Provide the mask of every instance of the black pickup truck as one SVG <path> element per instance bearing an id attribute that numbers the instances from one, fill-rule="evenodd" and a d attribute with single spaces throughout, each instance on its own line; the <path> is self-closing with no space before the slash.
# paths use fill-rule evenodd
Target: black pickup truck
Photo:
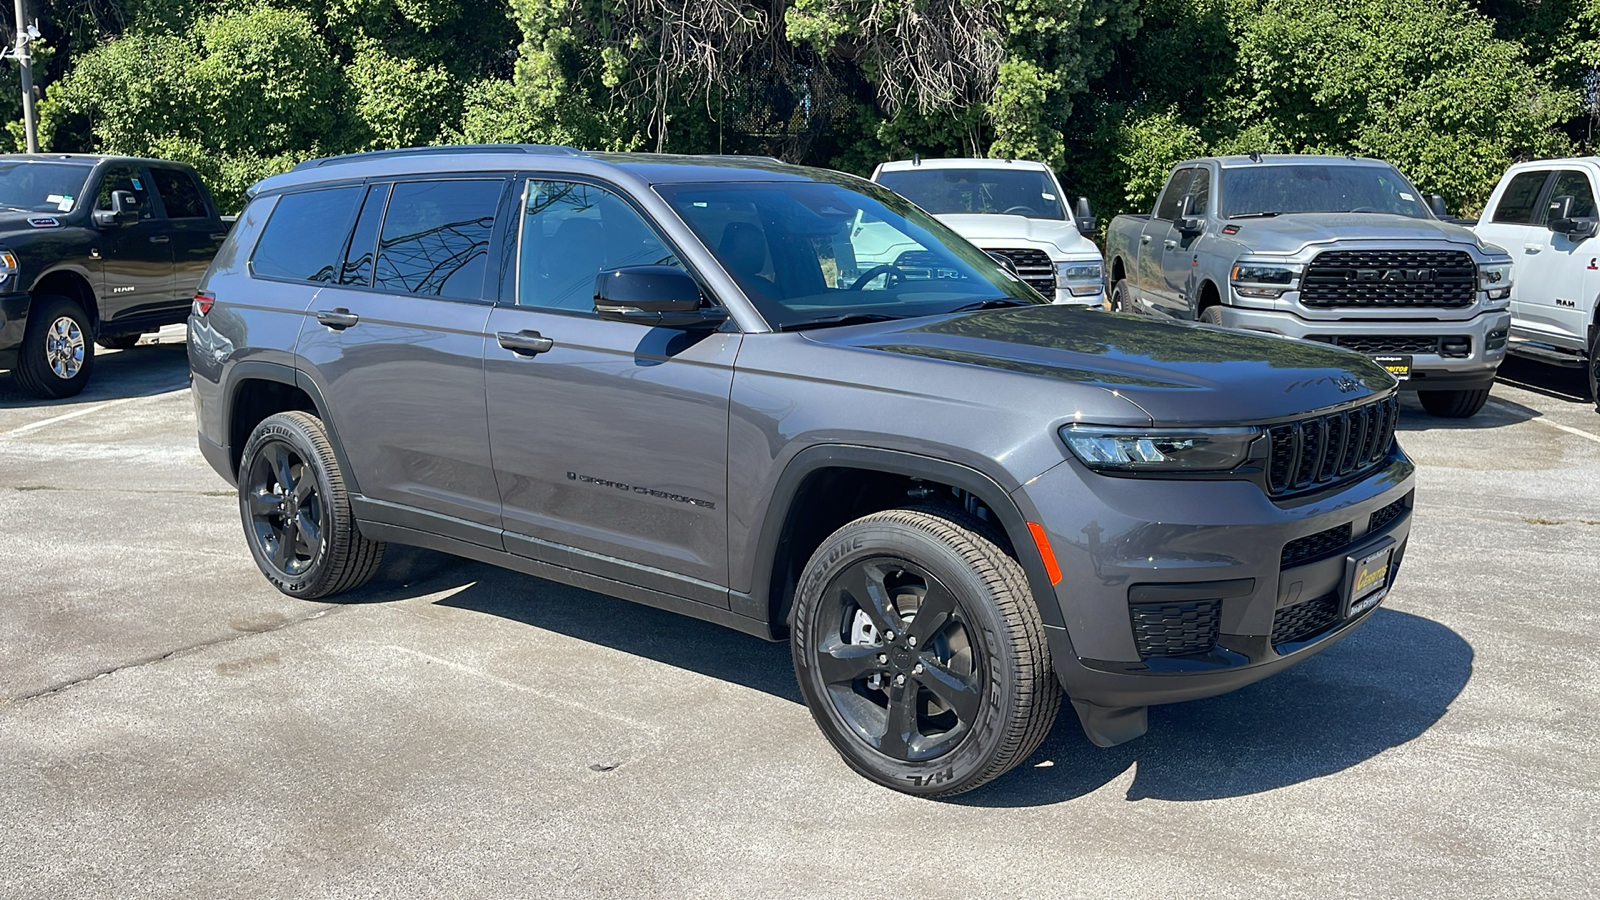
<path id="1" fill-rule="evenodd" d="M 228 230 L 205 186 L 191 167 L 173 162 L 103 155 L 0 155 L 0 369 L 10 369 L 20 389 L 40 398 L 63 398 L 80 392 L 92 373 L 95 343 L 110 348 L 128 348 L 144 333 L 184 321 L 199 282 Z"/>

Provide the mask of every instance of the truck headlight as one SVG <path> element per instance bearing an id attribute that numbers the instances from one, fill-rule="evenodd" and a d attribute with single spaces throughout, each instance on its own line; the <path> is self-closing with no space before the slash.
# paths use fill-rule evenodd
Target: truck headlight
<path id="1" fill-rule="evenodd" d="M 1508 262 L 1497 262 L 1480 265 L 1478 269 L 1480 289 L 1486 292 L 1489 300 L 1508 299 L 1512 283 L 1512 264 Z"/>
<path id="2" fill-rule="evenodd" d="M 1290 264 L 1241 262 L 1232 267 L 1231 280 L 1233 288 L 1240 296 L 1265 299 L 1275 299 L 1295 286 L 1302 271 L 1302 266 Z"/>
<path id="3" fill-rule="evenodd" d="M 1055 263 L 1058 281 L 1074 296 L 1090 296 L 1100 293 L 1103 289 L 1103 264 L 1099 261 L 1071 261 Z"/>
<path id="4" fill-rule="evenodd" d="M 0 280 L 12 277 L 20 273 L 20 267 L 17 258 L 11 251 L 5 250 L 0 250 Z"/>
<path id="5" fill-rule="evenodd" d="M 1060 433 L 1067 447 L 1090 469 L 1119 471 L 1194 472 L 1218 472 L 1231 470 L 1247 458 L 1250 445 L 1262 432 L 1254 427 L 1173 429 L 1110 427 L 1073 424 L 1062 427 Z"/>

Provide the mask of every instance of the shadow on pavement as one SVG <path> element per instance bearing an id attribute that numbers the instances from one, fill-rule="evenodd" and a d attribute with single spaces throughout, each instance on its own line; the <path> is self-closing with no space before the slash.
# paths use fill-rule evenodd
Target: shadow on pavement
<path id="1" fill-rule="evenodd" d="M 1589 394 L 1586 374 L 1582 368 L 1558 366 L 1509 355 L 1498 370 L 1497 383 L 1511 386 L 1555 399 L 1577 404 L 1589 404 L 1593 402 Z"/>
<path id="2" fill-rule="evenodd" d="M 67 413 L 75 406 L 126 398 L 156 395 L 184 389 L 190 384 L 186 344 L 179 342 L 141 344 L 129 350 L 111 351 L 98 348 L 91 377 L 84 390 L 76 396 L 59 400 L 42 400 L 21 392 L 10 371 L 0 371 L 0 408 L 50 407 Z"/>
<path id="3" fill-rule="evenodd" d="M 1148 735 L 1111 750 L 1094 747 L 1085 739 L 1069 706 L 1064 705 L 1054 731 L 1030 760 L 989 786 L 952 799 L 957 804 L 994 807 L 1048 805 L 1092 793 L 1135 767 L 1127 799 L 1202 800 L 1253 794 L 1339 772 L 1416 738 L 1439 720 L 1472 677 L 1472 646 L 1453 631 L 1427 618 L 1382 608 L 1361 628 L 1317 657 L 1265 681 L 1221 697 L 1151 709 Z M 498 616 L 801 703 L 786 644 L 768 642 L 704 622 L 445 555 L 414 551 L 411 587 L 399 591 L 414 596 L 472 582 L 470 586 L 438 601 L 441 605 Z M 366 591 L 374 601 L 395 599 L 381 577 Z"/>

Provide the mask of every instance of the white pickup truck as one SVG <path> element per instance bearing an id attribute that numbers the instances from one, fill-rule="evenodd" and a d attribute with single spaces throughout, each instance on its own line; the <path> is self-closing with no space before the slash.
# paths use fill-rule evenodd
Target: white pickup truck
<path id="1" fill-rule="evenodd" d="M 1514 270 L 1510 309 L 1512 315 L 1510 352 L 1549 363 L 1586 369 L 1591 394 L 1600 410 L 1600 314 L 1596 314 L 1600 288 L 1600 211 L 1595 200 L 1600 179 L 1600 157 L 1534 161 L 1515 165 L 1505 173 L 1491 196 L 1484 215 L 1472 228 L 1484 241 L 1501 246 L 1512 254 Z"/>
<path id="2" fill-rule="evenodd" d="M 986 159 L 916 159 L 881 163 L 871 179 L 910 200 L 976 246 L 1006 260 L 1022 280 L 1056 303 L 1100 306 L 1104 299 L 1103 257 L 1092 239 L 1096 226 L 1086 198 L 1080 197 L 1071 211 L 1053 171 L 1043 163 L 1018 160 Z"/>

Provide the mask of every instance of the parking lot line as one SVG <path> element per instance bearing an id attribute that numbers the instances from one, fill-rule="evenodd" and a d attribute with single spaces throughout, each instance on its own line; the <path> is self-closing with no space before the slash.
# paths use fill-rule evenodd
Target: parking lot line
<path id="1" fill-rule="evenodd" d="M 1529 420 L 1600 444 L 1600 435 L 1550 420 L 1541 416 L 1537 416 Z M 1487 405 L 1503 412 L 1515 415 L 1516 411 L 1502 404 L 1492 401 Z"/>
<path id="2" fill-rule="evenodd" d="M 6 439 L 35 431 L 56 424 L 140 400 L 147 400 L 164 396 L 171 391 L 160 394 L 144 395 L 119 399 L 79 409 L 53 417 L 30 423 L 0 434 L 0 439 Z"/>

